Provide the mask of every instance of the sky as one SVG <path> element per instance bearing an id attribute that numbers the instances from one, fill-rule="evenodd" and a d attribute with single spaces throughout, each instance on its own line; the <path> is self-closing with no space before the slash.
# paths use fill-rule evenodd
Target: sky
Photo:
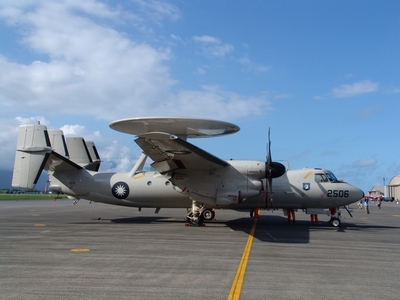
<path id="1" fill-rule="evenodd" d="M 340 1 L 281 1 L 257 0 L 217 1 L 183 0 L 161 1 L 127 0 L 123 1 L 69 0 L 52 1 L 20 0 L 1 0 L 0 8 L 0 188 L 10 188 L 18 129 L 21 124 L 40 122 L 50 128 L 61 128 L 66 136 L 80 136 L 95 142 L 102 161 L 100 171 L 130 171 L 141 152 L 132 136 L 109 129 L 109 122 L 124 118 L 166 116 L 193 117 L 229 121 L 242 129 L 233 135 L 188 141 L 220 158 L 266 160 L 269 127 L 271 131 L 272 159 L 288 163 L 290 168 L 319 167 L 329 169 L 338 177 L 368 192 L 375 186 L 381 186 L 400 173 L 400 17 L 400 2 L 384 0 Z"/>

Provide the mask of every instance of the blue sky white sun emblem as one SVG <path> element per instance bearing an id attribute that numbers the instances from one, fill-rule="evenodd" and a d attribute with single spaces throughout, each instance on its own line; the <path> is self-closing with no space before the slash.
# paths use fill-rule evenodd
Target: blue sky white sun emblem
<path id="1" fill-rule="evenodd" d="M 303 183 L 303 190 L 307 191 L 310 190 L 310 183 Z"/>
<path id="2" fill-rule="evenodd" d="M 112 187 L 111 191 L 114 196 L 119 199 L 124 199 L 128 197 L 129 193 L 129 186 L 124 182 L 116 182 Z"/>

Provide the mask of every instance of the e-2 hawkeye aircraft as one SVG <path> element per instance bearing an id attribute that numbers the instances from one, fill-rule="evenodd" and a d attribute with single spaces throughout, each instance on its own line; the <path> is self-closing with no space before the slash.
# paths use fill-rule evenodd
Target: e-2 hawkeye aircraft
<path id="1" fill-rule="evenodd" d="M 12 185 L 21 188 L 33 188 L 44 168 L 48 173 L 51 190 L 68 195 L 75 200 L 82 199 L 116 205 L 144 208 L 156 208 L 156 213 L 162 208 L 187 208 L 186 219 L 189 225 L 201 226 L 205 219 L 214 219 L 214 208 L 235 209 L 302 209 L 309 213 L 318 213 L 331 215 L 330 224 L 335 227 L 340 225 L 340 207 L 353 203 L 364 197 L 364 193 L 358 188 L 337 179 L 332 172 L 322 168 L 310 168 L 290 170 L 280 163 L 272 161 L 271 156 L 270 138 L 268 133 L 268 152 L 266 161 L 242 160 L 222 160 L 188 142 L 189 138 L 211 137 L 234 133 L 240 130 L 238 126 L 226 122 L 194 118 L 167 117 L 125 119 L 112 122 L 109 127 L 121 132 L 136 135 L 135 141 L 143 151 L 136 164 L 130 172 L 99 172 L 100 158 L 93 142 L 86 141 L 81 137 L 64 137 L 62 130 L 49 130 L 42 124 L 21 125 L 19 130 Z M 151 166 L 155 171 L 143 171 L 147 156 L 153 160 Z"/>

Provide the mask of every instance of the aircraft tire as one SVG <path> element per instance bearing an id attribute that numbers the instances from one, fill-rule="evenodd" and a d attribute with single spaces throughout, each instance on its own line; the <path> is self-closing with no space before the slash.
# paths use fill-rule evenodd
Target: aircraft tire
<path id="1" fill-rule="evenodd" d="M 189 214 L 186 218 L 187 223 L 191 226 L 201 226 L 204 222 L 204 216 L 202 215 L 198 216 L 198 218 L 197 219 L 193 219 Z"/>
<path id="2" fill-rule="evenodd" d="M 330 225 L 333 227 L 339 227 L 341 223 L 340 219 L 339 219 L 335 217 L 334 217 L 330 219 Z"/>
<path id="3" fill-rule="evenodd" d="M 203 216 L 205 220 L 213 220 L 215 217 L 215 212 L 211 209 L 204 209 L 202 213 L 202 217 Z"/>

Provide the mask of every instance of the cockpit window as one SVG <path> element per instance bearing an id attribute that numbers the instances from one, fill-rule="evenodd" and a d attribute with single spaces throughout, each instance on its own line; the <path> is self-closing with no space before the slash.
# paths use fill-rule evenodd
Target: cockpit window
<path id="1" fill-rule="evenodd" d="M 315 180 L 317 183 L 330 182 L 338 182 L 338 181 L 334 174 L 330 172 L 327 172 L 323 173 L 315 173 L 314 176 Z"/>
<path id="2" fill-rule="evenodd" d="M 316 182 L 319 183 L 324 182 L 328 182 L 328 178 L 324 175 L 326 174 L 320 173 L 316 173 L 314 176 Z"/>
<path id="3" fill-rule="evenodd" d="M 339 182 L 338 180 L 333 173 L 329 172 L 328 172 L 324 174 L 328 177 L 329 181 L 334 182 Z"/>

